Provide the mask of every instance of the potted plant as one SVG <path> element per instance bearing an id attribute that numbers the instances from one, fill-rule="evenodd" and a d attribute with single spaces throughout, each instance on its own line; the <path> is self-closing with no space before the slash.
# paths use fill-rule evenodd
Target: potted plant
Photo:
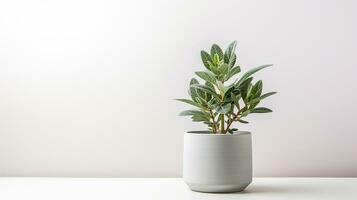
<path id="1" fill-rule="evenodd" d="M 236 65 L 236 59 L 237 57 L 235 53 L 236 41 L 233 41 L 224 52 L 218 45 L 213 44 L 209 54 L 205 51 L 201 51 L 201 57 L 206 70 L 195 72 L 198 77 L 202 79 L 203 83 L 194 78 L 191 79 L 189 86 L 189 94 L 192 99 L 175 99 L 188 104 L 196 108 L 181 112 L 179 116 L 190 116 L 194 122 L 202 122 L 207 125 L 208 130 L 204 131 L 193 131 L 185 132 L 184 137 L 184 142 L 183 175 L 185 181 L 192 190 L 204 192 L 236 192 L 244 190 L 252 181 L 252 157 L 251 136 L 250 132 L 238 130 L 235 126 L 236 122 L 243 123 L 248 123 L 244 118 L 253 113 L 268 113 L 273 111 L 264 107 L 258 107 L 262 100 L 276 93 L 277 92 L 270 92 L 262 94 L 263 84 L 261 80 L 254 82 L 252 75 L 257 72 L 273 65 L 264 65 L 251 69 L 238 78 L 231 81 L 235 76 L 241 72 L 241 67 Z"/>

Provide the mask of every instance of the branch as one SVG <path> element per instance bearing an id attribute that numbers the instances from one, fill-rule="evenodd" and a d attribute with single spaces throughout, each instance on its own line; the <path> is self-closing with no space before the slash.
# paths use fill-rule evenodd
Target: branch
<path id="1" fill-rule="evenodd" d="M 238 117 L 241 113 L 242 110 L 245 110 L 243 109 L 247 107 L 245 107 L 243 108 L 239 110 L 238 110 L 237 114 L 233 114 L 234 116 L 232 120 L 230 120 L 225 131 L 225 134 L 230 128 L 230 127 L 232 124 Z"/>

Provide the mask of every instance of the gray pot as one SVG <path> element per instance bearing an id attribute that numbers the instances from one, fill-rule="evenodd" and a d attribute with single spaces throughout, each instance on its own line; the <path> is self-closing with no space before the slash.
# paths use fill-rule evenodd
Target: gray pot
<path id="1" fill-rule="evenodd" d="M 243 190 L 252 182 L 252 153 L 251 136 L 250 132 L 239 131 L 232 134 L 213 134 L 207 131 L 193 131 L 184 133 L 183 173 L 184 180 L 192 190 L 202 192 L 238 192 Z"/>

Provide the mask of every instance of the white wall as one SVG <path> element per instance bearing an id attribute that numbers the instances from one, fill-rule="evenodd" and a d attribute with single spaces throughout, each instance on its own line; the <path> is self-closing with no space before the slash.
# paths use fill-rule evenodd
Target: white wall
<path id="1" fill-rule="evenodd" d="M 191 123 L 189 119 L 177 117 L 177 113 L 187 107 L 170 99 L 187 97 L 187 85 L 194 71 L 202 69 L 199 53 L 200 49 L 208 49 L 214 41 L 225 47 L 232 40 L 237 40 L 239 64 L 245 69 L 261 64 L 274 63 L 275 67 L 258 74 L 257 78 L 263 79 L 267 91 L 276 90 L 280 93 L 266 101 L 265 105 L 273 109 L 275 113 L 250 117 L 251 124 L 240 128 L 253 131 L 254 159 L 254 172 L 256 176 L 357 176 L 357 135 L 356 54 L 357 50 L 356 1 L 326 1 L 320 0 L 272 1 L 238 0 L 226 1 L 203 0 L 189 1 L 174 0 L 170 1 L 120 1 L 108 0 L 100 1 L 72 0 L 53 1 L 37 0 L 1 0 L 0 5 L 0 176 L 181 176 L 182 131 L 203 129 L 204 125 Z"/>

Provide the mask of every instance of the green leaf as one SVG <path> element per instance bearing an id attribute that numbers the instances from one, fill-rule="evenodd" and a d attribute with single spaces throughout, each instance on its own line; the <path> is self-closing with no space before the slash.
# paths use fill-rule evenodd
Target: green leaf
<path id="1" fill-rule="evenodd" d="M 224 80 L 224 77 L 227 76 L 228 72 L 229 72 L 229 68 L 228 64 L 224 63 L 223 64 L 219 66 L 218 70 L 220 73 L 220 80 Z"/>
<path id="2" fill-rule="evenodd" d="M 207 81 L 205 83 L 206 87 L 207 86 L 213 90 L 214 92 L 215 90 L 215 88 L 213 84 Z"/>
<path id="3" fill-rule="evenodd" d="M 212 98 L 212 95 L 206 92 L 199 89 L 196 89 L 199 95 L 198 96 L 203 105 L 207 105 L 208 101 Z"/>
<path id="4" fill-rule="evenodd" d="M 195 88 L 191 88 L 191 86 L 189 89 L 189 93 L 193 101 L 198 102 L 197 100 L 198 94 L 196 89 Z M 198 84 L 200 83 L 194 78 L 192 78 L 190 82 L 190 86 L 193 85 Z"/>
<path id="5" fill-rule="evenodd" d="M 191 87 L 195 85 L 200 85 L 196 79 L 197 84 L 194 84 L 194 83 L 190 85 L 190 89 L 191 89 L 196 92 L 197 97 L 198 97 L 205 102 L 205 100 L 207 96 L 206 92 L 201 90 L 194 87 Z"/>
<path id="6" fill-rule="evenodd" d="M 249 109 L 252 109 L 256 107 L 260 102 L 261 101 L 252 101 L 250 102 L 249 103 Z"/>
<path id="7" fill-rule="evenodd" d="M 249 122 L 241 119 L 237 119 L 237 121 L 245 124 L 248 124 Z"/>
<path id="8" fill-rule="evenodd" d="M 249 112 L 252 113 L 267 113 L 272 112 L 272 110 L 264 107 L 258 107 L 253 109 Z"/>
<path id="9" fill-rule="evenodd" d="M 259 97 L 261 95 L 262 91 L 263 84 L 261 80 L 260 80 L 256 82 L 252 88 L 251 95 L 251 99 L 250 97 L 249 101 L 252 99 Z"/>
<path id="10" fill-rule="evenodd" d="M 224 59 L 223 58 L 223 52 L 221 48 L 216 44 L 213 44 L 211 48 L 211 53 L 210 51 L 212 59 L 215 55 L 216 54 L 218 55 L 220 60 Z"/>
<path id="11" fill-rule="evenodd" d="M 196 114 L 197 115 L 192 115 L 191 119 L 195 122 L 209 122 L 210 118 L 209 116 Z"/>
<path id="12" fill-rule="evenodd" d="M 210 100 L 209 101 L 207 104 L 209 108 L 211 108 L 215 107 L 216 104 L 218 104 L 219 100 L 215 99 L 217 98 L 213 98 Z"/>
<path id="13" fill-rule="evenodd" d="M 240 66 L 236 66 L 236 67 L 231 68 L 228 73 L 226 77 L 225 76 L 225 81 L 229 80 L 229 79 L 240 72 L 241 72 Z"/>
<path id="14" fill-rule="evenodd" d="M 253 74 L 265 68 L 272 66 L 273 65 L 268 64 L 270 65 L 264 65 L 257 67 L 254 68 L 245 73 L 240 79 L 237 83 L 237 85 L 239 85 L 247 79 Z"/>
<path id="15" fill-rule="evenodd" d="M 224 93 L 228 90 L 227 89 L 221 81 L 217 81 L 217 85 L 219 90 L 220 90 L 221 93 L 226 94 Z"/>
<path id="16" fill-rule="evenodd" d="M 233 92 L 234 88 L 235 90 L 234 86 L 230 86 L 232 85 L 228 86 L 223 86 L 225 87 L 224 98 L 225 99 L 230 97 Z"/>
<path id="17" fill-rule="evenodd" d="M 236 128 L 232 128 L 227 131 L 231 134 L 232 134 L 236 131 L 238 131 L 238 129 Z"/>
<path id="18" fill-rule="evenodd" d="M 243 93 L 242 97 L 245 104 L 246 104 L 248 103 L 252 93 L 251 93 L 253 86 L 250 82 L 248 86 L 245 91 L 244 89 L 242 92 L 242 95 Z"/>
<path id="19" fill-rule="evenodd" d="M 231 59 L 235 51 L 237 43 L 238 42 L 234 41 L 231 43 L 230 44 L 226 50 L 224 54 L 224 56 L 226 63 L 230 63 L 229 62 Z"/>
<path id="20" fill-rule="evenodd" d="M 253 77 L 249 77 L 251 78 L 246 79 L 244 82 L 239 85 L 237 89 L 239 90 L 243 99 L 246 104 L 247 101 L 247 97 L 248 97 L 251 90 L 251 84 L 252 86 L 251 82 L 253 79 Z"/>
<path id="21" fill-rule="evenodd" d="M 190 85 L 197 84 L 199 84 L 198 80 L 194 78 L 192 78 L 190 82 Z"/>
<path id="22" fill-rule="evenodd" d="M 204 105 L 206 103 L 205 100 L 198 96 L 196 97 L 195 97 L 194 101 L 202 105 Z"/>
<path id="23" fill-rule="evenodd" d="M 208 121 L 203 123 L 209 125 L 214 124 L 212 122 Z"/>
<path id="24" fill-rule="evenodd" d="M 210 122 L 211 116 L 210 118 L 210 114 L 206 112 L 201 112 L 203 113 L 199 114 L 198 113 L 191 116 L 193 117 L 191 117 L 193 121 L 203 121 Z"/>
<path id="25" fill-rule="evenodd" d="M 250 100 L 249 105 L 250 103 L 250 108 L 253 108 L 258 105 L 258 104 L 261 100 L 277 93 L 278 92 L 270 92 L 265 94 L 264 94 L 259 97 L 253 98 L 255 99 Z"/>
<path id="26" fill-rule="evenodd" d="M 214 54 L 212 57 L 212 63 L 210 63 L 210 68 L 213 69 L 217 70 L 217 67 L 222 66 L 220 65 L 224 64 L 224 60 L 222 60 L 218 54 Z"/>
<path id="27" fill-rule="evenodd" d="M 249 110 L 244 111 L 241 115 L 243 117 L 244 117 L 251 113 L 251 111 Z"/>
<path id="28" fill-rule="evenodd" d="M 231 109 L 231 104 L 227 103 L 229 104 L 219 105 L 215 108 L 215 109 L 217 113 L 224 114 L 228 113 Z"/>
<path id="29" fill-rule="evenodd" d="M 207 52 L 202 50 L 201 53 L 201 58 L 204 65 L 209 71 L 210 69 L 210 64 L 208 63 L 212 62 L 211 57 Z"/>
<path id="30" fill-rule="evenodd" d="M 224 87 L 228 88 L 227 89 L 227 93 L 228 91 L 229 93 L 233 92 L 234 88 L 235 89 L 234 85 L 229 85 Z"/>
<path id="31" fill-rule="evenodd" d="M 204 80 L 209 82 L 213 84 L 216 84 L 216 80 L 215 76 L 212 72 L 206 71 L 208 72 L 204 71 L 197 71 L 199 72 L 195 72 L 195 74 Z"/>
<path id="32" fill-rule="evenodd" d="M 253 79 L 253 77 L 251 77 L 247 79 L 240 84 L 235 84 L 235 87 L 240 90 L 242 91 L 247 89 L 248 87 L 251 83 Z"/>
<path id="33" fill-rule="evenodd" d="M 206 92 L 217 98 L 220 98 L 220 96 L 214 91 L 209 87 L 205 85 L 198 84 L 194 84 L 189 87 L 196 89 L 199 93 L 199 91 L 204 92 Z"/>
<path id="34" fill-rule="evenodd" d="M 203 107 L 199 104 L 191 100 L 187 99 L 175 99 L 175 100 L 189 104 L 197 107 L 201 108 Z"/>
<path id="35" fill-rule="evenodd" d="M 250 83 L 247 90 L 247 94 L 246 99 L 249 99 L 252 93 L 253 84 L 251 83 Z"/>
<path id="36" fill-rule="evenodd" d="M 260 99 L 263 99 L 268 97 L 277 93 L 278 92 L 268 92 L 270 93 L 266 93 L 260 96 Z"/>
<path id="37" fill-rule="evenodd" d="M 184 110 L 186 111 L 182 111 L 179 115 L 180 116 L 184 116 L 199 115 L 205 115 L 205 113 L 201 111 L 197 110 Z"/>
<path id="38" fill-rule="evenodd" d="M 205 84 L 207 87 L 211 88 L 211 90 L 215 91 L 215 88 L 213 84 L 206 81 Z M 209 102 L 212 102 L 210 101 L 216 99 L 211 97 L 213 96 L 211 94 L 207 94 L 208 96 L 207 100 L 207 104 L 210 108 L 210 106 Z"/>
<path id="39" fill-rule="evenodd" d="M 241 97 L 241 95 L 240 94 L 236 95 L 232 93 L 231 94 L 231 95 L 233 102 L 239 110 L 240 108 L 239 101 Z"/>
<path id="40" fill-rule="evenodd" d="M 236 54 L 233 53 L 233 54 L 228 63 L 229 67 L 231 68 L 235 65 L 236 61 L 236 57 L 237 59 Z"/>

